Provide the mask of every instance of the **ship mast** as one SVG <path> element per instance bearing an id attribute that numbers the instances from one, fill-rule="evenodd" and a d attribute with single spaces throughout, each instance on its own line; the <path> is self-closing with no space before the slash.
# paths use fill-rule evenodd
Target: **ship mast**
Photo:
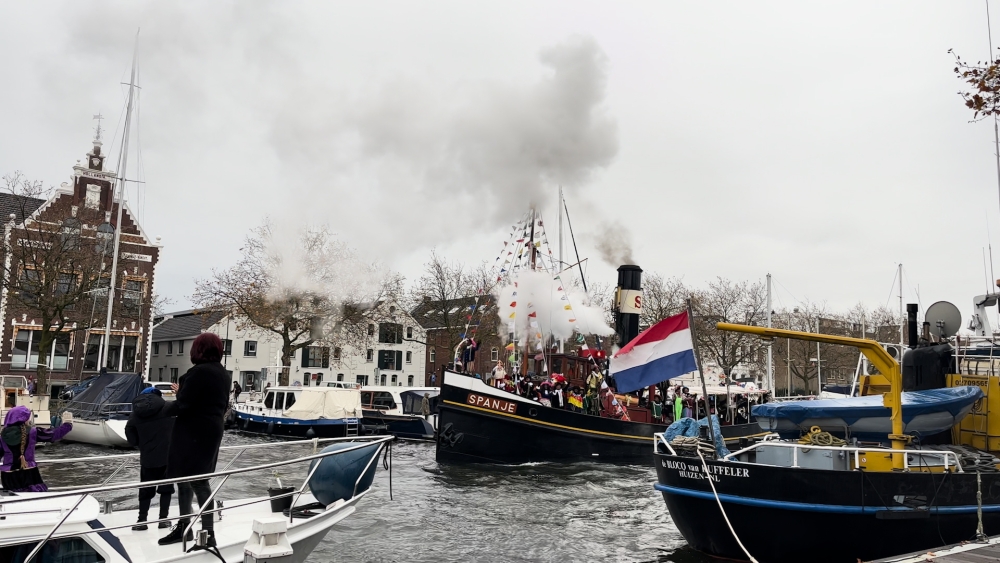
<path id="1" fill-rule="evenodd" d="M 115 289 L 122 225 L 122 221 L 125 191 L 125 175 L 127 168 L 128 148 L 131 120 L 134 98 L 138 36 L 137 32 L 134 48 L 125 121 L 125 127 L 117 177 L 118 183 L 118 188 L 112 195 L 112 206 L 117 197 L 118 204 L 117 218 L 115 226 L 114 243 L 111 272 L 108 291 L 108 297 L 104 338 L 101 355 L 101 367 L 107 367 L 109 345 L 111 335 L 112 313 L 115 296 Z M 124 341 L 119 354 L 119 359 L 124 350 Z"/>
<path id="2" fill-rule="evenodd" d="M 536 210 L 532 208 L 530 214 L 531 227 L 530 228 L 528 243 L 530 246 L 530 268 L 533 273 L 536 269 L 537 254 L 534 240 L 535 232 Z M 528 358 L 530 345 L 528 336 L 530 325 L 525 329 L 524 338 L 524 355 L 522 359 L 522 376 L 527 376 L 528 370 Z"/>

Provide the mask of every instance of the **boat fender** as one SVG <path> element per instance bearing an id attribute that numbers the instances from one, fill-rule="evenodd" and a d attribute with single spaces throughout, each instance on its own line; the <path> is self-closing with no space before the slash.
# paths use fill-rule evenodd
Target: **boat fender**
<path id="1" fill-rule="evenodd" d="M 267 431 L 265 432 L 269 435 L 273 434 L 274 428 L 274 422 L 269 422 L 267 426 Z"/>
<path id="2" fill-rule="evenodd" d="M 305 435 L 305 437 L 311 439 L 316 437 L 316 433 L 313 428 L 314 427 L 310 426 Z"/>

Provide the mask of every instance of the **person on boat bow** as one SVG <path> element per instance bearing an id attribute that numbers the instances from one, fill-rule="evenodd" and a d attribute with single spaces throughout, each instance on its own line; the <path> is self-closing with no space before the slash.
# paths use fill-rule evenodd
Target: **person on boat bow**
<path id="1" fill-rule="evenodd" d="M 229 405 L 229 375 L 221 363 L 223 348 L 220 338 L 212 333 L 203 333 L 195 339 L 190 349 L 190 359 L 194 366 L 181 376 L 175 387 L 176 399 L 168 404 L 164 413 L 177 416 L 171 436 L 167 464 L 167 478 L 180 478 L 212 473 L 215 469 L 224 429 L 224 417 Z M 190 522 L 189 516 L 193 514 L 192 497 L 196 495 L 200 506 L 207 502 L 212 490 L 207 479 L 178 483 L 178 499 L 181 517 L 172 532 L 158 541 L 161 546 L 181 542 L 185 539 L 183 533 Z M 209 532 L 207 547 L 216 547 L 213 513 L 202 514 L 202 529 Z M 188 533 L 187 540 L 193 539 L 193 533 Z"/>
<path id="2" fill-rule="evenodd" d="M 162 480 L 166 478 L 170 438 L 173 430 L 174 418 L 166 414 L 166 404 L 159 389 L 152 386 L 143 390 L 132 402 L 132 410 L 125 428 L 126 438 L 131 445 L 140 449 L 140 482 Z M 144 487 L 139 489 L 139 511 L 137 524 L 131 528 L 137 531 L 148 530 L 146 523 L 151 503 L 156 494 L 160 494 L 159 511 L 159 520 L 167 519 L 171 498 L 175 487 L 171 484 L 164 485 Z M 169 522 L 163 521 L 158 524 L 158 528 L 170 528 Z"/>
<path id="3" fill-rule="evenodd" d="M 36 468 L 35 455 L 35 447 L 38 442 L 54 442 L 61 439 L 73 429 L 73 415 L 68 411 L 62 414 L 62 424 L 55 428 L 46 429 L 34 427 L 32 411 L 24 406 L 15 406 L 8 411 L 4 421 L 4 426 L 0 434 L 0 450 L 2 450 L 2 461 L 0 461 L 0 472 L 3 472 L 3 489 L 15 492 L 44 492 L 48 490 Z"/>

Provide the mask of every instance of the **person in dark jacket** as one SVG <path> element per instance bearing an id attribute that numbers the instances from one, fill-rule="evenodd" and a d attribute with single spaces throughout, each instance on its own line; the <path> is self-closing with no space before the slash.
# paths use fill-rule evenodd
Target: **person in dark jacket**
<path id="1" fill-rule="evenodd" d="M 229 404 L 230 378 L 222 364 L 223 346 L 219 337 L 211 333 L 203 333 L 195 339 L 190 349 L 190 358 L 194 366 L 181 376 L 176 387 L 176 399 L 166 405 L 165 414 L 176 417 L 170 443 L 167 464 L 167 476 L 172 479 L 212 473 L 215 469 L 224 429 L 224 417 Z M 184 541 L 183 530 L 190 524 L 189 515 L 193 514 L 192 497 L 197 496 L 199 506 L 204 505 L 211 493 L 209 480 L 203 479 L 178 484 L 178 499 L 181 517 L 175 529 L 158 541 L 161 546 Z M 216 546 L 212 514 L 203 514 L 202 529 L 209 532 L 208 547 Z M 193 539 L 193 534 L 188 534 L 188 539 Z"/>
<path id="2" fill-rule="evenodd" d="M 166 479 L 168 450 L 175 418 L 165 415 L 166 405 L 159 389 L 152 386 L 143 390 L 132 402 L 132 410 L 125 428 L 126 438 L 131 445 L 140 449 L 140 480 L 144 482 Z M 139 488 L 139 506 L 138 523 L 131 528 L 140 532 L 147 529 L 146 523 L 152 499 L 158 492 L 160 496 L 159 519 L 167 518 L 171 499 L 174 489 L 172 484 Z M 165 521 L 159 523 L 159 528 L 169 528 L 169 523 Z"/>

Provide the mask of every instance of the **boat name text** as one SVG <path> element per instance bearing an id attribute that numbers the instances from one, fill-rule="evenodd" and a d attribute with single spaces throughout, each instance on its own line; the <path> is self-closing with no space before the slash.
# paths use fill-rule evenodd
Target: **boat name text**
<path id="1" fill-rule="evenodd" d="M 702 466 L 695 464 L 690 464 L 680 461 L 662 460 L 663 467 L 670 469 L 677 469 L 680 477 L 692 479 L 705 479 L 706 477 Z M 725 465 L 707 465 L 708 477 L 717 482 L 721 476 L 745 478 L 749 478 L 748 468 L 736 467 Z"/>
<path id="2" fill-rule="evenodd" d="M 480 395 L 474 393 L 470 393 L 467 398 L 467 404 L 474 406 L 512 414 L 516 413 L 516 405 L 515 403 L 499 399 Z"/>

